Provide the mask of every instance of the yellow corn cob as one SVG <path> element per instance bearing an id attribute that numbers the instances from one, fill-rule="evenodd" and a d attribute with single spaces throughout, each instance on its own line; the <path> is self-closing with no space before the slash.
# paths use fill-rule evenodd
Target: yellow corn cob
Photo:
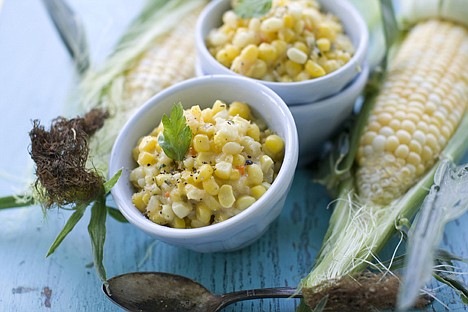
<path id="1" fill-rule="evenodd" d="M 193 32 L 198 17 L 201 11 L 202 7 L 200 7 L 186 15 L 174 29 L 164 37 L 159 40 L 157 44 L 152 47 L 142 55 L 137 64 L 126 74 L 125 81 L 125 90 L 124 95 L 126 100 L 132 104 L 140 105 L 156 93 L 167 87 L 176 83 L 194 76 L 195 52 L 195 48 Z"/>
<path id="2" fill-rule="evenodd" d="M 163 89 L 176 83 L 194 76 L 195 52 L 194 31 L 197 19 L 207 1 L 201 0 L 180 2 L 176 13 L 177 21 L 171 20 L 169 24 L 170 29 L 164 33 L 154 35 L 154 39 L 143 44 L 137 42 L 138 50 L 133 49 L 131 45 L 119 50 L 109 59 L 104 72 L 91 72 L 85 79 L 82 104 L 85 109 L 100 107 L 110 111 L 110 116 L 103 126 L 90 141 L 90 159 L 92 159 L 92 167 L 96 168 L 102 172 L 106 172 L 111 149 L 119 130 L 133 112 L 151 97 Z M 133 59 L 128 57 L 129 53 L 134 55 L 136 50 L 140 53 Z M 146 33 L 139 36 L 145 39 L 150 35 Z"/>
<path id="3" fill-rule="evenodd" d="M 452 23 L 438 20 L 431 20 L 419 24 L 413 28 L 403 43 L 394 61 L 389 70 L 386 82 L 377 99 L 361 138 L 357 156 L 358 168 L 356 174 L 358 191 L 364 202 L 370 201 L 376 204 L 387 204 L 404 194 L 435 162 L 461 120 L 468 104 L 468 33 L 466 28 Z"/>

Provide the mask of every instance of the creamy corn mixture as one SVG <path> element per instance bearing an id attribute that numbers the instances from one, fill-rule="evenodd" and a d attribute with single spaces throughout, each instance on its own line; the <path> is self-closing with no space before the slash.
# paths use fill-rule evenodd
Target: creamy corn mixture
<path id="1" fill-rule="evenodd" d="M 332 72 L 346 64 L 355 52 L 350 39 L 344 34 L 343 27 L 337 17 L 329 13 L 321 13 L 319 3 L 314 0 L 274 0 L 270 11 L 265 15 L 259 18 L 241 19 L 232 9 L 223 14 L 223 23 L 221 27 L 210 32 L 207 38 L 207 46 L 210 52 L 221 64 L 242 75 L 267 81 L 286 82 L 301 81 L 320 77 Z"/>
<path id="2" fill-rule="evenodd" d="M 247 103 L 233 102 L 229 105 L 218 100 L 209 108 L 202 110 L 198 105 L 184 111 L 184 115 L 193 135 L 190 148 L 183 161 L 174 161 L 165 155 L 158 143 L 158 137 L 163 131 L 162 123 L 148 135 L 141 138 L 138 145 L 133 151 L 133 155 L 139 166 L 131 172 L 130 179 L 137 191 L 132 198 L 133 204 L 152 221 L 158 224 L 176 228 L 196 228 L 223 221 L 239 213 L 250 206 L 263 195 L 270 186 L 280 168 L 284 154 L 284 140 L 270 131 L 262 121 L 254 118 Z"/>

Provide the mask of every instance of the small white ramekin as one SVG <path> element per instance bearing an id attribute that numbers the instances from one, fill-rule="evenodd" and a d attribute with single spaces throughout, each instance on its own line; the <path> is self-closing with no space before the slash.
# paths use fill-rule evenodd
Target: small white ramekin
<path id="1" fill-rule="evenodd" d="M 187 80 L 166 89 L 152 98 L 137 111 L 123 127 L 114 145 L 111 155 L 109 166 L 109 176 L 114 175 L 119 169 L 123 169 L 122 175 L 112 190 L 112 195 L 119 209 L 128 221 L 140 229 L 158 239 L 167 243 L 200 252 L 212 252 L 236 250 L 249 245 L 260 237 L 280 214 L 293 179 L 298 159 L 298 137 L 294 120 L 288 108 L 281 98 L 268 88 L 257 82 L 243 77 L 227 76 L 206 76 Z M 237 215 L 225 221 L 201 228 L 187 229 L 177 229 L 155 224 L 144 216 L 132 203 L 131 197 L 135 191 L 129 179 L 130 171 L 137 166 L 132 157 L 132 150 L 136 145 L 139 138 L 147 134 L 158 125 L 164 113 L 168 114 L 175 103 L 181 102 L 185 109 L 197 104 L 202 108 L 209 107 L 218 99 L 228 102 L 237 101 L 243 101 L 249 104 L 255 116 L 262 118 L 271 129 L 285 140 L 285 154 L 282 166 L 275 180 L 265 194 L 251 206 Z"/>

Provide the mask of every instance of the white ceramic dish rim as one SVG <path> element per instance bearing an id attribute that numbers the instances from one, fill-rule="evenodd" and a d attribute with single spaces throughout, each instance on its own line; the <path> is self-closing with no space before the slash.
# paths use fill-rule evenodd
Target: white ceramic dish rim
<path id="1" fill-rule="evenodd" d="M 236 215 L 222 222 L 204 227 L 192 229 L 176 229 L 159 225 L 149 220 L 130 203 L 125 199 L 119 190 L 122 186 L 118 183 L 111 191 L 113 197 L 119 209 L 127 220 L 147 232 L 160 237 L 172 239 L 190 239 L 203 237 L 226 231 L 261 210 L 265 209 L 279 201 L 282 197 L 287 195 L 284 189 L 291 183 L 298 161 L 298 150 L 299 146 L 297 130 L 291 113 L 285 103 L 275 92 L 258 82 L 240 76 L 224 75 L 210 75 L 206 76 L 189 79 L 177 84 L 162 91 L 151 98 L 143 105 L 137 111 L 127 122 L 123 127 L 116 140 L 113 147 L 109 164 L 109 177 L 121 168 L 116 166 L 113 161 L 118 148 L 125 139 L 126 135 L 137 121 L 160 100 L 175 92 L 182 90 L 189 85 L 196 85 L 201 84 L 213 79 L 221 79 L 227 82 L 235 80 L 243 81 L 243 83 L 254 84 L 258 91 L 264 93 L 273 105 L 272 109 L 279 110 L 284 117 L 285 129 L 285 154 L 281 168 L 276 178 L 265 194 L 250 207 Z M 127 170 L 130 168 L 125 168 L 122 170 Z"/>
<path id="2" fill-rule="evenodd" d="M 261 81 L 261 83 L 271 88 L 275 86 L 283 87 L 294 86 L 301 86 L 309 84 L 313 82 L 319 83 L 325 80 L 331 80 L 352 66 L 358 66 L 357 60 L 360 55 L 366 55 L 368 46 L 369 36 L 368 30 L 364 20 L 356 8 L 350 3 L 346 1 L 334 1 L 340 9 L 350 14 L 356 22 L 358 28 L 357 32 L 361 32 L 361 39 L 355 52 L 351 59 L 343 66 L 331 73 L 321 77 L 310 80 L 308 80 L 297 82 L 279 82 Z M 245 77 L 232 71 L 219 63 L 211 54 L 206 47 L 205 40 L 202 35 L 202 22 L 210 12 L 213 7 L 220 4 L 219 3 L 224 0 L 216 0 L 209 3 L 201 13 L 197 22 L 195 34 L 196 44 L 199 48 L 199 49 L 210 62 L 216 62 L 219 66 L 220 69 L 224 74 Z M 300 105 L 304 103 L 292 103 L 288 105 Z M 255 81 L 260 81 L 260 80 L 249 78 Z"/>

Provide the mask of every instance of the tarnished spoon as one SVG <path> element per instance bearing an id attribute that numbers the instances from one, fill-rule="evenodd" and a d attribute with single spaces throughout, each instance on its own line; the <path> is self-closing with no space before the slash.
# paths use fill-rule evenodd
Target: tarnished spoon
<path id="1" fill-rule="evenodd" d="M 213 294 L 203 286 L 196 282 L 188 278 L 181 276 L 167 273 L 153 272 L 137 272 L 120 275 L 108 280 L 108 286 L 103 285 L 104 293 L 115 303 L 121 307 L 130 311 L 143 311 L 178 312 L 190 311 L 193 312 L 212 312 L 219 311 L 224 307 L 230 304 L 238 301 L 265 298 L 301 298 L 302 294 L 297 292 L 297 288 L 287 287 L 257 289 L 240 291 L 219 295 Z"/>

